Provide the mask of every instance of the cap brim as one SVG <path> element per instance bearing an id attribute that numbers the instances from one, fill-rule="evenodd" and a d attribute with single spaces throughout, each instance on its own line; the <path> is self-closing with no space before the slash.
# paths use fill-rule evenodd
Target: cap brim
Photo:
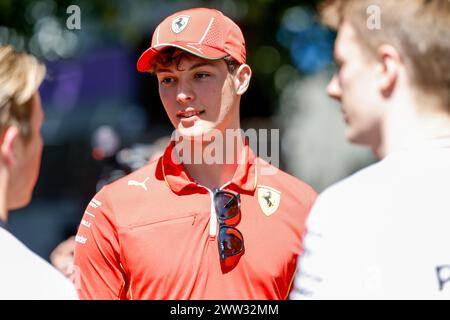
<path id="1" fill-rule="evenodd" d="M 138 60 L 137 65 L 137 70 L 141 72 L 146 72 L 151 71 L 153 61 L 162 50 L 168 47 L 173 47 L 177 48 L 204 59 L 211 60 L 216 60 L 221 59 L 229 55 L 225 52 L 209 46 L 201 44 L 180 42 L 176 42 L 174 43 L 160 44 L 156 46 L 151 47 L 142 54 Z"/>

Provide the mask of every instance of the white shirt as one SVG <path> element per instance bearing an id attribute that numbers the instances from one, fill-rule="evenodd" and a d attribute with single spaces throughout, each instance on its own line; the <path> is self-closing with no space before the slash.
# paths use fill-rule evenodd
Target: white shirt
<path id="1" fill-rule="evenodd" d="M 296 278 L 290 299 L 314 298 L 318 299 L 450 299 L 450 139 L 436 139 L 423 144 L 419 147 L 399 150 L 389 155 L 383 160 L 361 171 L 333 186 L 320 195 L 310 214 L 307 224 L 308 232 L 305 238 L 305 252 L 299 260 Z"/>
<path id="2" fill-rule="evenodd" d="M 73 300 L 78 299 L 75 289 L 71 282 L 49 264 L 26 247 L 10 233 L 0 226 L 0 300 L 13 299 L 40 300 Z"/>

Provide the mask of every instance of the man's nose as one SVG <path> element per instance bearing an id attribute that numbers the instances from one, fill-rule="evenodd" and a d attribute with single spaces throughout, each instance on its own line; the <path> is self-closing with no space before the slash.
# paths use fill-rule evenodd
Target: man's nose
<path id="1" fill-rule="evenodd" d="M 182 83 L 180 82 L 177 93 L 177 102 L 182 105 L 193 101 L 195 97 L 195 96 L 191 87 L 187 84 Z"/>
<path id="2" fill-rule="evenodd" d="M 335 74 L 334 74 L 328 85 L 326 89 L 327 93 L 331 98 L 339 100 L 341 95 L 341 90 L 337 75 Z"/>

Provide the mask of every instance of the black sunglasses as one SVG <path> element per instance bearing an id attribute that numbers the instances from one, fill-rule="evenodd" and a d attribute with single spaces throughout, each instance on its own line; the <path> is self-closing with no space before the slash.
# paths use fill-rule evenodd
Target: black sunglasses
<path id="1" fill-rule="evenodd" d="M 242 233 L 234 226 L 240 221 L 240 194 L 236 194 L 226 191 L 221 190 L 217 188 L 213 190 L 214 196 L 214 203 L 219 222 L 218 245 L 220 259 L 225 260 L 226 258 L 240 254 L 244 248 L 244 241 Z"/>

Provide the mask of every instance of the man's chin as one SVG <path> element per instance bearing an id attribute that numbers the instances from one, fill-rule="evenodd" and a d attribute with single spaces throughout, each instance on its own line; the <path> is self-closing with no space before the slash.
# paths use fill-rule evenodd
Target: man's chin
<path id="1" fill-rule="evenodd" d="M 350 129 L 348 127 L 345 135 L 347 140 L 347 141 L 353 144 L 362 145 L 367 145 L 367 142 L 365 138 L 360 135 L 359 135 Z"/>
<path id="2" fill-rule="evenodd" d="M 383 141 L 375 134 L 368 134 L 364 135 L 360 134 L 355 134 L 354 132 L 348 131 L 346 133 L 346 137 L 347 141 L 353 144 L 358 145 L 369 147 L 378 158 L 383 158 L 385 154 L 384 153 L 384 148 L 381 141 Z"/>
<path id="3" fill-rule="evenodd" d="M 13 199 L 15 200 L 8 204 L 8 210 L 15 210 L 23 208 L 28 205 L 31 201 L 32 198 L 30 193 L 30 195 L 29 196 L 21 198 L 22 199 Z"/>
<path id="4" fill-rule="evenodd" d="M 201 141 L 205 139 L 210 133 L 210 132 L 214 130 L 211 128 L 207 128 L 199 126 L 191 126 L 193 127 L 186 128 L 182 127 L 178 127 L 174 133 L 177 136 L 193 141 Z"/>

